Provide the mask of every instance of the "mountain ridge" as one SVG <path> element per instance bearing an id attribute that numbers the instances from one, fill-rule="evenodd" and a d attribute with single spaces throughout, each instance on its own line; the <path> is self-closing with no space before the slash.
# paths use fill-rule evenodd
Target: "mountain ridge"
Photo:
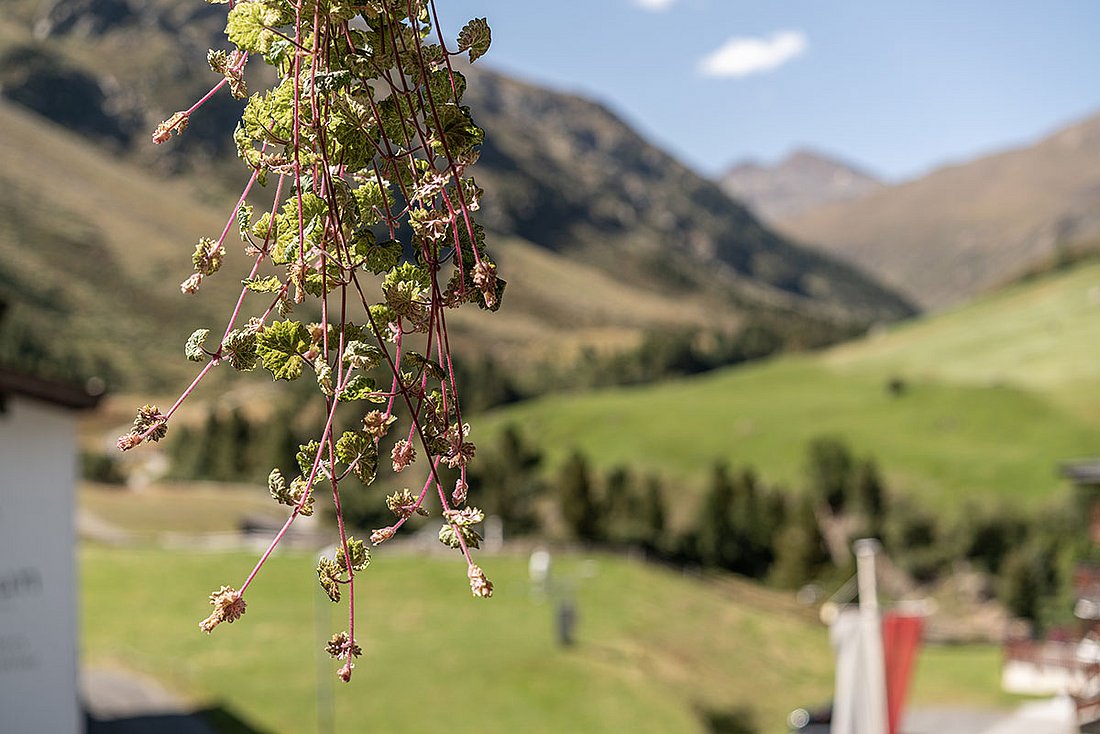
<path id="1" fill-rule="evenodd" d="M 813 243 L 830 253 L 860 265 L 925 308 L 941 308 L 955 304 L 1008 281 L 1043 260 L 1100 235 L 1100 113 L 1058 129 L 1033 143 L 939 168 L 922 177 L 880 189 L 856 201 L 826 205 L 780 222 L 779 229 L 796 240 Z"/>
<path id="2" fill-rule="evenodd" d="M 909 308 L 855 270 L 839 266 L 810 249 L 795 246 L 761 224 L 747 209 L 727 198 L 715 184 L 700 177 L 643 138 L 603 105 L 574 95 L 559 94 L 491 72 L 472 70 L 467 98 L 488 133 L 476 176 L 496 198 L 484 207 L 487 226 L 514 232 L 553 250 L 578 254 L 576 243 L 598 240 L 602 246 L 579 254 L 582 258 L 622 277 L 639 276 L 631 270 L 643 267 L 696 280 L 716 278 L 722 288 L 742 289 L 744 298 L 761 298 L 791 308 L 806 300 L 815 300 L 818 309 L 847 305 L 863 319 L 903 317 Z M 620 255 L 628 249 L 632 257 L 626 262 Z"/>
<path id="3" fill-rule="evenodd" d="M 511 259 L 531 272 L 509 273 L 511 299 L 524 309 L 501 320 L 506 347 L 480 342 L 474 351 L 516 354 L 521 342 L 566 336 L 579 346 L 630 346 L 650 328 L 731 330 L 760 310 L 788 315 L 798 329 L 822 322 L 866 324 L 908 316 L 913 308 L 854 269 L 776 236 L 718 190 L 648 143 L 600 104 L 513 81 L 491 72 L 468 69 L 470 82 L 465 101 L 489 133 L 474 175 L 486 190 L 482 219 L 505 266 Z M 235 101 L 222 94 L 223 106 L 203 107 L 183 136 L 157 148 L 148 143 L 151 118 L 183 106 L 213 83 L 205 63 L 205 47 L 219 44 L 216 5 L 192 9 L 159 0 L 141 2 L 75 0 L 36 11 L 34 3 L 17 1 L 0 24 L 0 55 L 8 61 L 1 74 L 8 113 L 15 115 L 13 102 L 61 119 L 69 128 L 23 124 L 0 143 L 15 158 L 24 150 L 90 147 L 108 180 L 140 179 L 149 190 L 161 186 L 191 224 L 165 243 L 142 228 L 140 206 L 107 203 L 117 216 L 109 222 L 89 215 L 92 199 L 112 196 L 111 186 L 72 188 L 60 163 L 37 167 L 32 160 L 11 168 L 11 185 L 31 200 L 72 200 L 110 252 L 126 253 L 127 265 L 151 256 L 134 274 L 187 273 L 194 236 L 215 234 L 223 224 L 207 201 L 228 202 L 245 169 L 228 154 Z M 73 84 L 95 108 L 79 110 L 43 107 L 49 82 Z M 61 248 L 62 242 L 41 217 L 21 224 L 28 234 Z M 134 311 L 133 304 L 101 309 L 91 300 L 85 316 L 110 320 L 112 311 Z M 119 267 L 116 291 L 137 282 L 126 267 Z M 182 42 L 178 55 L 157 66 L 178 34 Z M 154 217 L 159 227 L 172 229 L 169 211 Z M 80 114 L 92 115 L 95 126 L 71 125 Z M 133 190 L 137 202 L 165 195 Z M 474 330 L 481 322 L 460 316 L 455 322 Z M 179 351 L 176 342 L 154 351 Z M 574 293 L 577 283 L 587 284 L 588 292 Z"/>
<path id="4" fill-rule="evenodd" d="M 770 223 L 792 217 L 824 204 L 860 198 L 882 186 L 883 181 L 855 165 L 814 149 L 803 147 L 792 151 L 776 163 L 770 165 L 751 159 L 731 166 L 717 179 L 720 186 L 733 198 L 746 204 L 763 219 Z"/>

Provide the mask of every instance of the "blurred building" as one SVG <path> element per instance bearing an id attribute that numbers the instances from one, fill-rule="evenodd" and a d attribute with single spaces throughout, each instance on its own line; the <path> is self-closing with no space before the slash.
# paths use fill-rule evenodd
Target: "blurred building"
<path id="1" fill-rule="evenodd" d="M 77 734 L 85 729 L 78 691 L 78 605 L 75 554 L 76 550 L 74 522 L 78 448 L 76 428 L 78 412 L 95 407 L 99 397 L 86 388 L 0 365 L 0 732 L 7 734 Z"/>

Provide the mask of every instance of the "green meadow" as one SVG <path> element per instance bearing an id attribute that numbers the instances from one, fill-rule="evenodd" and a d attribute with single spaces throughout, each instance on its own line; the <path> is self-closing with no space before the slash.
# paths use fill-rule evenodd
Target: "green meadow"
<path id="1" fill-rule="evenodd" d="M 786 595 L 754 588 L 736 580 L 714 583 L 612 556 L 556 556 L 553 571 L 560 592 L 575 599 L 578 621 L 575 646 L 563 649 L 554 640 L 554 600 L 534 594 L 528 582 L 526 556 L 481 557 L 480 561 L 497 587 L 492 600 L 474 599 L 469 592 L 463 562 L 456 556 L 383 554 L 359 577 L 357 633 L 364 651 L 349 685 L 336 680 L 337 664 L 321 651 L 331 634 L 346 628 L 346 620 L 317 587 L 313 555 L 276 554 L 249 590 L 247 612 L 241 620 L 203 635 L 196 624 L 208 613 L 207 594 L 222 583 L 238 585 L 256 558 L 252 553 L 211 554 L 91 547 L 82 550 L 83 611 L 82 636 L 86 664 L 137 668 L 186 693 L 199 708 L 220 707 L 263 732 L 310 732 L 319 718 L 318 700 L 329 700 L 336 729 L 346 732 L 497 731 L 548 732 L 707 732 L 707 715 L 750 718 L 762 732 L 782 731 L 785 714 L 794 707 L 828 699 L 831 688 L 831 660 L 825 628 Z"/>
<path id="2" fill-rule="evenodd" d="M 548 451 L 552 464 L 574 450 L 581 450 L 600 468 L 622 464 L 659 472 L 675 487 L 698 489 L 716 460 L 755 467 L 767 481 L 797 489 L 803 477 L 805 444 L 816 436 L 829 435 L 846 439 L 856 454 L 877 459 L 893 492 L 910 495 L 952 514 L 972 503 L 1006 503 L 1034 508 L 1067 489 L 1056 470 L 1059 462 L 1100 453 L 1100 315 L 1100 265 L 1091 265 L 1006 289 L 966 307 L 913 322 L 822 353 L 790 357 L 659 384 L 545 398 L 495 412 L 474 429 L 489 433 L 511 423 Z"/>
<path id="3" fill-rule="evenodd" d="M 365 650 L 348 685 L 336 680 L 337 664 L 321 651 L 326 640 L 347 622 L 315 584 L 314 556 L 300 553 L 275 554 L 249 591 L 247 612 L 239 621 L 203 635 L 196 624 L 208 612 L 207 594 L 222 583 L 238 585 L 256 559 L 254 553 L 209 553 L 85 546 L 81 553 L 83 647 L 85 664 L 122 667 L 151 675 L 187 696 L 198 709 L 217 709 L 257 731 L 284 734 L 317 731 L 318 721 L 329 721 L 341 732 L 594 732 L 717 732 L 716 722 L 741 722 L 764 734 L 782 731 L 790 709 L 829 700 L 832 684 L 832 659 L 825 626 L 790 597 L 729 577 L 698 578 L 609 555 L 556 554 L 552 571 L 558 590 L 549 598 L 532 592 L 525 556 L 482 556 L 479 560 L 497 587 L 491 601 L 471 598 L 458 557 L 379 552 L 374 564 L 359 576 L 357 636 Z M 913 705 L 1007 706 L 1013 700 L 998 691 L 999 651 L 991 645 L 924 649 L 912 688 Z M 560 648 L 554 638 L 555 598 L 567 593 L 575 600 L 578 616 L 575 646 Z"/>

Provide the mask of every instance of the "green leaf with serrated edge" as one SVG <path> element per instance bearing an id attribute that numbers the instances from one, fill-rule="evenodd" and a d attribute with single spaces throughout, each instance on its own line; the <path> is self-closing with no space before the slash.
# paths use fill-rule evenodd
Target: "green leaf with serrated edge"
<path id="1" fill-rule="evenodd" d="M 467 86 L 465 77 L 459 72 L 453 72 L 454 86 L 451 82 L 452 74 L 446 69 L 440 69 L 430 73 L 427 87 L 432 99 L 439 103 L 449 102 L 456 103 L 460 102 Z"/>
<path id="2" fill-rule="evenodd" d="M 252 224 L 250 231 L 253 236 L 260 240 L 264 239 L 267 235 L 269 227 L 271 228 L 271 233 L 273 237 L 277 236 L 277 230 L 275 226 L 271 224 L 270 212 L 264 212 L 258 220 Z"/>
<path id="3" fill-rule="evenodd" d="M 286 201 L 277 217 L 278 233 L 272 259 L 277 264 L 283 264 L 293 261 L 297 258 L 300 246 L 307 250 L 319 245 L 324 229 L 324 220 L 328 213 L 328 206 L 324 200 L 312 193 L 303 193 L 301 199 L 301 213 L 299 209 L 297 197 L 292 197 Z M 299 237 L 300 225 L 304 240 Z"/>
<path id="4" fill-rule="evenodd" d="M 250 332 L 235 329 L 229 333 L 222 343 L 222 351 L 223 357 L 229 359 L 233 368 L 239 371 L 250 371 L 255 368 L 258 358 L 257 352 L 256 335 Z"/>
<path id="5" fill-rule="evenodd" d="M 369 484 L 373 482 L 376 476 L 378 461 L 378 454 L 376 445 L 370 434 L 364 431 L 346 431 L 338 440 L 336 446 L 336 454 L 338 459 L 348 465 L 354 474 L 365 484 Z"/>
<path id="6" fill-rule="evenodd" d="M 267 64 L 274 67 L 279 68 L 284 64 L 289 61 L 293 47 L 292 42 L 288 40 L 279 38 L 271 42 L 267 51 L 263 57 Z"/>
<path id="7" fill-rule="evenodd" d="M 347 383 L 344 389 L 337 395 L 337 399 L 342 402 L 348 402 L 358 400 L 366 400 L 376 403 L 380 403 L 385 402 L 385 398 L 377 394 L 374 379 L 360 374 L 352 377 Z"/>
<path id="8" fill-rule="evenodd" d="M 405 316 L 415 316 L 418 310 L 422 308 L 421 300 L 430 286 L 430 277 L 425 269 L 410 263 L 402 263 L 390 271 L 383 280 L 382 290 L 386 298 L 387 304 L 395 313 Z"/>
<path id="9" fill-rule="evenodd" d="M 296 460 L 302 475 L 308 477 L 312 471 L 313 464 L 320 448 L 319 442 L 315 441 L 311 441 L 306 444 L 299 444 L 299 450 L 296 455 Z"/>
<path id="10" fill-rule="evenodd" d="M 374 331 L 375 325 L 381 333 L 376 333 L 375 336 L 389 340 L 390 335 L 387 329 L 388 324 L 395 321 L 397 316 L 389 307 L 384 304 L 374 304 L 370 306 L 371 330 Z"/>
<path id="11" fill-rule="evenodd" d="M 341 570 L 334 561 L 323 555 L 319 560 L 318 565 L 316 569 L 321 587 L 333 602 L 339 602 L 341 598 L 340 584 L 338 580 L 340 576 Z"/>
<path id="12" fill-rule="evenodd" d="M 374 273 L 379 274 L 389 271 L 396 267 L 400 261 L 403 250 L 402 244 L 395 240 L 387 240 L 368 249 L 365 262 L 366 267 Z"/>
<path id="13" fill-rule="evenodd" d="M 377 346 L 358 340 L 346 343 L 343 358 L 344 363 L 351 367 L 368 371 L 381 364 L 384 354 Z"/>
<path id="14" fill-rule="evenodd" d="M 200 362 L 205 362 L 208 356 L 203 347 L 204 343 L 210 332 L 210 329 L 197 329 L 188 338 L 185 345 L 185 356 L 189 361 Z"/>
<path id="15" fill-rule="evenodd" d="M 282 289 L 283 283 L 277 276 L 268 276 L 270 277 L 245 279 L 241 282 L 249 291 L 257 293 L 266 293 L 277 292 Z"/>
<path id="16" fill-rule="evenodd" d="M 475 18 L 467 23 L 460 32 L 457 39 L 459 51 L 469 50 L 469 59 L 472 63 L 485 54 L 491 45 L 491 31 L 486 18 Z"/>
<path id="17" fill-rule="evenodd" d="M 293 79 L 284 79 L 280 85 L 263 94 L 253 94 L 249 99 L 242 114 L 239 129 L 244 140 L 258 146 L 265 141 L 275 144 L 285 144 L 292 139 L 294 108 L 294 94 Z M 299 115 L 308 119 L 312 113 L 308 105 L 299 104 Z M 240 149 L 243 141 L 237 138 L 235 132 L 235 141 Z M 304 151 L 300 148 L 299 155 L 303 155 Z"/>
<path id="18" fill-rule="evenodd" d="M 373 446 L 373 442 L 368 433 L 360 431 L 346 431 L 338 438 L 336 446 L 336 455 L 339 460 L 349 465 L 356 463 L 368 446 Z"/>
<path id="19" fill-rule="evenodd" d="M 258 335 L 256 348 L 265 368 L 271 372 L 274 379 L 294 380 L 301 376 L 303 360 L 301 355 L 310 348 L 310 340 L 308 331 L 300 322 L 287 320 L 274 322 Z"/>
<path id="20" fill-rule="evenodd" d="M 270 495 L 279 503 L 285 505 L 292 505 L 294 504 L 285 480 L 278 468 L 274 468 L 270 473 L 268 479 L 268 487 Z"/>
<path id="21" fill-rule="evenodd" d="M 430 116 L 426 121 L 430 129 L 446 143 L 446 151 L 453 156 L 461 155 L 484 141 L 484 131 L 474 123 L 470 115 L 468 107 L 448 104 L 438 106 L 434 115 Z M 442 147 L 437 145 L 437 152 L 444 153 Z"/>
<path id="22" fill-rule="evenodd" d="M 371 226 L 382 221 L 384 215 L 389 209 L 389 196 L 384 184 L 374 180 L 369 180 L 362 183 L 353 190 L 352 194 L 359 207 L 362 223 L 367 226 Z"/>
<path id="23" fill-rule="evenodd" d="M 252 205 L 248 204 L 242 204 L 237 211 L 236 218 L 241 237 L 244 238 L 251 227 L 251 222 L 254 210 Z"/>
<path id="24" fill-rule="evenodd" d="M 461 544 L 459 538 L 459 533 L 469 548 L 479 549 L 482 537 L 477 531 L 469 527 L 458 526 L 457 529 L 448 524 L 442 526 L 439 532 L 439 538 L 440 542 L 454 549 L 461 549 Z"/>
<path id="25" fill-rule="evenodd" d="M 352 571 L 362 571 L 369 565 L 371 560 L 369 550 L 362 541 L 357 539 L 353 536 L 349 536 L 346 541 L 347 549 L 347 555 L 345 555 L 343 548 L 338 548 L 335 557 L 335 562 L 342 572 L 347 570 L 347 557 L 350 556 Z"/>
<path id="26" fill-rule="evenodd" d="M 252 52 L 266 53 L 277 36 L 265 27 L 265 20 L 268 16 L 268 12 L 264 5 L 258 2 L 240 2 L 230 10 L 227 16 L 225 33 L 230 42 L 242 50 Z"/>
<path id="27" fill-rule="evenodd" d="M 341 260 L 353 266 L 357 267 L 364 262 L 370 249 L 375 246 L 375 235 L 369 230 L 360 230 L 351 237 L 348 243 L 348 258 Z"/>
<path id="28" fill-rule="evenodd" d="M 378 116 L 383 135 L 388 139 L 397 152 L 404 151 L 404 142 L 407 136 L 408 124 L 406 120 L 410 115 L 406 114 L 409 109 L 407 104 L 399 97 L 392 95 L 377 104 Z"/>

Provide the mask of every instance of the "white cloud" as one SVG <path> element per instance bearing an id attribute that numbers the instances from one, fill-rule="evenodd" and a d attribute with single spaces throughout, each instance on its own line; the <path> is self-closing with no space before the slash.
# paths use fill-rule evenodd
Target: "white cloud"
<path id="1" fill-rule="evenodd" d="M 651 11 L 662 11 L 671 8 L 678 0 L 633 0 L 633 3 L 640 8 Z"/>
<path id="2" fill-rule="evenodd" d="M 716 50 L 702 59 L 699 65 L 699 71 L 706 76 L 738 78 L 772 70 L 805 53 L 808 47 L 808 42 L 804 32 L 787 30 L 774 33 L 765 38 L 739 37 L 732 38 Z M 661 0 L 646 0 L 650 2 L 658 2 Z"/>

